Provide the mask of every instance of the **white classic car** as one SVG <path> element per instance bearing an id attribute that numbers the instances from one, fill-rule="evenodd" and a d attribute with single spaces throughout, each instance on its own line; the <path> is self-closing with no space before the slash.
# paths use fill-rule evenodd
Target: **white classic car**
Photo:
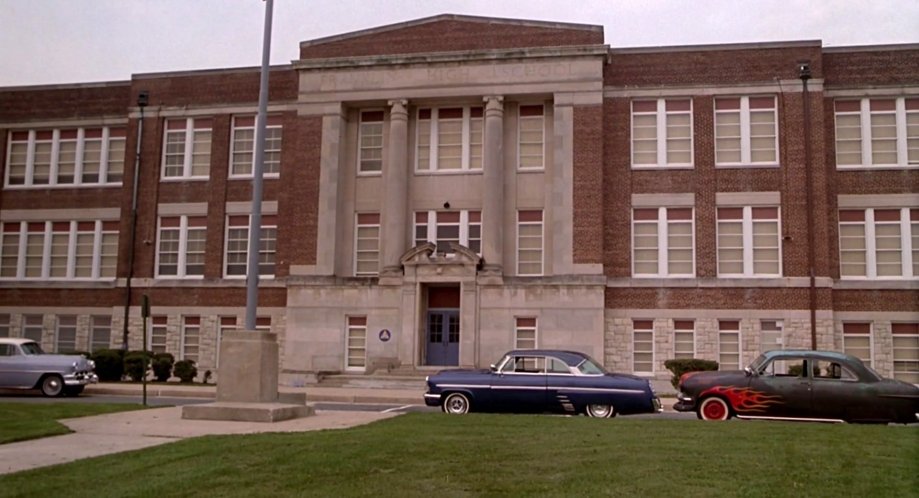
<path id="1" fill-rule="evenodd" d="M 45 396 L 79 395 L 87 384 L 98 382 L 98 378 L 94 371 L 95 363 L 80 355 L 45 354 L 39 344 L 29 339 L 0 337 L 0 389 L 40 389 Z"/>

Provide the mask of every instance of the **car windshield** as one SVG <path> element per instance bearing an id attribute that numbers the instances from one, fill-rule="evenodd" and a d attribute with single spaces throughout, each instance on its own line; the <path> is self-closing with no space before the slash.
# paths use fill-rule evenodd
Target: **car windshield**
<path id="1" fill-rule="evenodd" d="M 576 368 L 583 374 L 588 375 L 602 375 L 607 372 L 597 363 L 593 359 L 588 356 L 585 360 L 578 364 Z"/>
<path id="2" fill-rule="evenodd" d="M 45 354 L 41 348 L 38 343 L 32 342 L 28 342 L 21 345 L 22 352 L 26 355 L 34 355 Z"/>
<path id="3" fill-rule="evenodd" d="M 760 372 L 762 368 L 766 362 L 766 358 L 765 354 L 760 354 L 748 367 L 754 372 Z"/>

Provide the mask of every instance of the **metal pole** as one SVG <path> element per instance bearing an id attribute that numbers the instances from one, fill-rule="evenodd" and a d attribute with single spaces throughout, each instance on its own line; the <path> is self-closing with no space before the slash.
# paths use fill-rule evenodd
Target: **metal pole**
<path id="1" fill-rule="evenodd" d="M 137 102 L 140 112 L 137 135 L 134 168 L 131 212 L 128 249 L 128 266 L 126 279 L 122 350 L 128 352 L 129 320 L 129 312 L 131 303 L 132 285 L 134 270 L 135 246 L 137 218 L 138 191 L 142 144 L 144 117 L 144 108 L 148 105 L 149 95 L 147 91 L 141 91 L 138 95 Z"/>
<path id="2" fill-rule="evenodd" d="M 247 266 L 247 294 L 245 325 L 246 330 L 255 330 L 258 295 L 259 267 L 259 250 L 261 230 L 261 211 L 264 155 L 267 111 L 271 31 L 273 0 L 266 0 L 262 61 L 260 77 L 260 87 L 256 131 L 255 150 L 253 167 L 252 210 L 250 219 Z"/>
<path id="3" fill-rule="evenodd" d="M 799 66 L 799 76 L 803 85 L 803 91 L 802 96 L 803 100 L 804 142 L 804 158 L 806 189 L 806 212 L 808 239 L 809 302 L 810 321 L 811 349 L 817 350 L 816 315 L 817 300 L 815 278 L 815 237 L 813 223 L 814 214 L 813 207 L 813 181 L 811 167 L 811 143 L 808 80 L 812 77 L 808 62 L 801 62 Z"/>

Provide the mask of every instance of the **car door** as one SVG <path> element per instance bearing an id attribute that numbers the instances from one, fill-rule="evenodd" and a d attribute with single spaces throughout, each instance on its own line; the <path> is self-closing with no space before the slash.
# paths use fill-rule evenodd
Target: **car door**
<path id="1" fill-rule="evenodd" d="M 35 382 L 29 383 L 33 376 L 29 371 L 29 362 L 27 356 L 21 354 L 19 347 L 13 344 L 0 344 L 0 388 L 19 388 L 32 387 Z"/>
<path id="2" fill-rule="evenodd" d="M 830 420 L 841 420 L 856 419 L 871 420 L 877 418 L 883 418 L 887 415 L 879 412 L 872 387 L 861 383 L 856 374 L 838 362 L 827 360 L 815 360 L 811 370 L 813 377 L 813 417 Z"/>
<path id="3" fill-rule="evenodd" d="M 494 374 L 491 387 L 492 393 L 491 397 L 496 407 L 502 410 L 524 412 L 542 411 L 546 409 L 546 388 L 545 357 L 540 355 L 516 355 L 508 360 L 499 371 Z"/>
<path id="4" fill-rule="evenodd" d="M 807 371 L 807 359 L 799 356 L 778 356 L 763 366 L 757 374 L 751 377 L 749 389 L 735 407 L 738 415 L 755 417 L 800 418 L 811 418 L 812 396 L 812 381 Z"/>

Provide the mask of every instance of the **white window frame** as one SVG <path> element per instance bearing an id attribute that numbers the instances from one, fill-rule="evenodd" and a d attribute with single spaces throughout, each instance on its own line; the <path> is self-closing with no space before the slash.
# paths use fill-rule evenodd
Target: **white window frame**
<path id="1" fill-rule="evenodd" d="M 148 346 L 150 351 L 154 353 L 168 352 L 168 317 L 164 315 L 157 315 L 150 318 L 151 321 L 148 333 Z M 160 343 L 159 339 L 163 339 Z"/>
<path id="2" fill-rule="evenodd" d="M 514 349 L 538 349 L 539 347 L 538 317 L 532 316 L 515 316 L 514 339 Z M 532 332 L 532 339 L 521 337 L 521 332 L 528 333 Z M 526 346 L 522 345 L 524 341 L 532 341 L 532 346 Z M 530 321 L 531 319 L 533 325 L 527 325 L 525 321 Z"/>
<path id="3" fill-rule="evenodd" d="M 191 117 L 187 118 L 168 118 L 163 129 L 160 180 L 166 182 L 173 181 L 206 180 L 210 177 L 210 166 L 211 152 L 213 145 L 213 123 L 212 118 Z M 169 129 L 169 123 L 185 120 L 184 143 L 182 174 L 170 176 L 166 174 L 167 162 L 168 138 L 170 134 L 178 134 L 183 133 L 177 129 Z M 211 136 L 208 140 L 208 175 L 193 175 L 193 169 L 195 134 L 207 132 Z M 196 121 L 209 122 L 211 126 L 198 128 L 194 127 Z"/>
<path id="4" fill-rule="evenodd" d="M 354 250 L 354 259 L 353 270 L 355 276 L 373 276 L 379 274 L 380 258 L 380 248 L 381 221 L 379 213 L 355 213 Z M 374 240 L 368 237 L 361 237 L 361 228 L 373 228 L 375 227 L 377 231 L 376 244 L 375 250 L 360 250 L 360 240 Z M 370 259 L 362 260 L 361 255 L 363 254 L 371 255 L 375 254 L 376 268 L 374 271 L 359 271 L 359 262 L 364 261 L 370 261 Z M 371 223 L 365 221 L 373 217 L 376 217 L 376 223 Z M 364 223 L 360 218 L 366 218 Z"/>
<path id="5" fill-rule="evenodd" d="M 678 342 L 677 337 L 680 334 L 689 334 L 692 338 L 692 353 L 691 351 L 689 358 L 695 358 L 697 353 L 697 342 L 696 325 L 695 320 L 688 319 L 686 320 L 674 320 L 673 339 L 673 358 L 678 359 L 684 357 L 676 355 L 684 355 L 688 353 L 676 350 Z M 683 322 L 688 322 L 692 324 L 692 328 L 678 327 L 678 324 Z"/>
<path id="6" fill-rule="evenodd" d="M 415 113 L 416 121 L 415 174 L 457 174 L 480 173 L 484 170 L 484 105 L 444 105 L 418 108 Z M 439 169 L 439 113 L 440 109 L 461 109 L 463 113 L 462 118 L 455 118 L 462 120 L 461 159 L 459 169 Z M 471 162 L 471 123 L 471 119 L 479 119 L 482 123 L 482 150 L 480 155 L 483 164 L 479 167 L 472 167 Z M 426 120 L 428 124 L 430 133 L 430 142 L 428 146 L 429 168 L 422 168 L 418 151 L 420 147 L 419 137 Z M 471 113 L 472 108 L 482 108 L 482 118 L 472 118 Z M 425 110 L 429 110 L 431 114 L 430 119 L 421 119 L 421 112 Z"/>
<path id="7" fill-rule="evenodd" d="M 632 209 L 631 242 L 632 277 L 637 278 L 690 278 L 695 277 L 696 264 L 695 217 L 695 208 L 690 206 L 674 206 L 670 207 L 636 207 Z M 691 246 L 692 255 L 691 272 L 686 274 L 669 274 L 669 245 L 668 236 L 671 223 L 689 223 L 692 237 Z M 657 260 L 658 270 L 655 274 L 645 273 L 636 273 L 636 233 L 635 226 L 639 224 L 657 224 Z M 657 220 L 635 220 L 635 210 L 658 209 Z M 690 210 L 690 220 L 668 220 L 667 213 L 670 209 L 679 210 L 686 209 Z"/>
<path id="8" fill-rule="evenodd" d="M 91 315 L 90 318 L 89 330 L 88 349 L 91 353 L 100 349 L 107 349 L 111 347 L 112 331 L 112 319 L 111 315 Z M 108 340 L 103 344 L 97 340 L 97 334 L 101 331 L 107 331 L 108 335 Z M 98 323 L 98 321 L 102 321 L 102 323 Z"/>
<path id="9" fill-rule="evenodd" d="M 70 353 L 78 350 L 77 343 L 77 338 L 78 322 L 77 315 L 59 315 L 56 317 L 55 330 L 55 336 L 54 349 L 55 353 Z M 73 333 L 72 349 L 68 350 L 61 348 L 61 332 L 66 329 L 69 332 Z M 72 324 L 67 324 L 61 323 L 66 320 L 68 322 L 72 321 Z"/>
<path id="10" fill-rule="evenodd" d="M 716 267 L 718 277 L 769 278 L 781 277 L 783 273 L 782 256 L 782 241 L 781 210 L 780 206 L 733 206 L 719 205 L 716 209 Z M 756 273 L 755 268 L 754 252 L 757 248 L 754 244 L 754 226 L 758 221 L 771 223 L 772 219 L 757 220 L 753 218 L 753 211 L 760 208 L 775 209 L 776 213 L 775 223 L 776 227 L 776 242 L 777 255 L 777 273 Z M 721 272 L 721 240 L 722 220 L 719 216 L 717 210 L 722 208 L 731 209 L 742 209 L 742 216 L 741 220 L 725 219 L 724 223 L 735 223 L 740 222 L 742 227 L 743 272 L 739 273 Z"/>
<path id="11" fill-rule="evenodd" d="M 415 216 L 419 213 L 427 213 L 427 221 L 425 225 L 427 229 L 427 240 L 437 245 L 438 240 L 437 227 L 438 227 L 437 216 L 440 213 L 457 213 L 461 216 L 458 223 L 459 229 L 459 243 L 464 246 L 469 247 L 470 236 L 470 226 L 475 225 L 479 225 L 479 249 L 478 254 L 481 254 L 482 242 L 482 231 L 481 211 L 477 210 L 422 210 L 416 211 L 413 215 L 413 240 L 417 244 L 419 239 L 417 237 L 417 227 L 420 226 Z M 471 223 L 469 220 L 472 212 L 479 213 L 479 221 Z M 452 257 L 455 253 L 446 253 L 447 257 Z M 440 224 L 446 226 L 446 222 Z"/>
<path id="12" fill-rule="evenodd" d="M 345 329 L 344 352 L 344 367 L 346 371 L 357 371 L 362 372 L 366 370 L 367 362 L 367 349 L 369 328 L 366 316 L 350 315 L 346 317 Z M 363 331 L 364 338 L 363 347 L 353 347 L 350 345 L 352 332 Z M 352 355 L 352 351 L 364 350 L 360 357 L 363 361 L 364 365 L 351 365 Z M 364 323 L 357 323 L 361 321 Z"/>
<path id="13" fill-rule="evenodd" d="M 12 328 L 11 323 L 11 315 L 8 313 L 0 313 L 0 337 L 11 337 L 11 332 Z"/>
<path id="14" fill-rule="evenodd" d="M 909 162 L 909 138 L 917 138 L 908 136 L 908 118 L 911 113 L 919 116 L 919 109 L 906 109 L 906 100 L 919 100 L 919 95 L 910 96 L 888 97 L 879 96 L 871 98 L 852 99 L 848 98 L 837 98 L 834 103 L 834 130 L 836 137 L 834 144 L 834 150 L 836 161 L 836 167 L 841 170 L 848 169 L 912 169 L 919 168 L 919 158 Z M 895 114 L 897 162 L 893 163 L 884 163 L 874 164 L 873 159 L 873 153 L 871 115 L 876 114 Z M 840 165 L 838 159 L 838 145 L 839 116 L 846 116 L 859 115 L 861 164 Z M 895 100 L 895 111 L 871 111 L 870 106 L 871 100 Z M 859 102 L 859 111 L 836 111 L 835 104 L 844 102 Z"/>
<path id="15" fill-rule="evenodd" d="M 100 220 L 62 220 L 58 221 L 20 221 L 2 222 L 3 230 L 0 234 L 0 258 L 4 257 L 2 239 L 15 233 L 19 243 L 16 268 L 16 276 L 0 277 L 0 280 L 28 280 L 32 281 L 67 280 L 87 281 L 94 280 L 115 280 L 115 274 L 107 277 L 102 276 L 103 246 L 103 236 L 114 231 L 105 229 L 106 224 L 118 222 Z M 53 234 L 68 233 L 66 277 L 51 277 L 52 251 Z M 78 257 L 77 246 L 78 234 L 93 233 L 92 259 L 90 277 L 76 277 L 76 262 Z M 26 276 L 26 253 L 28 245 L 28 235 L 42 233 L 43 240 L 40 272 L 39 276 Z M 55 231 L 53 227 L 57 223 L 68 223 L 70 228 L 67 232 Z M 6 232 L 6 225 L 18 223 L 20 227 L 19 232 Z M 41 224 L 45 227 L 40 231 L 29 231 L 29 224 Z M 86 223 L 93 223 L 92 230 L 80 230 L 79 225 Z M 115 255 L 117 265 L 117 243 Z"/>
<path id="16" fill-rule="evenodd" d="M 157 231 L 155 265 L 155 278 L 166 279 L 204 279 L 204 268 L 206 261 L 202 263 L 202 272 L 200 275 L 188 274 L 188 266 L 187 262 L 188 238 L 190 231 L 203 231 L 205 235 L 205 246 L 206 244 L 207 230 L 207 226 L 201 227 L 193 227 L 189 226 L 189 218 L 206 218 L 206 215 L 197 216 L 183 215 L 175 216 L 160 216 L 157 221 Z M 160 273 L 161 245 L 161 238 L 164 230 L 175 231 L 179 233 L 177 261 L 177 269 L 175 275 Z M 179 227 L 162 227 L 163 218 L 179 218 L 180 223 Z M 206 246 L 203 255 L 206 257 Z"/>
<path id="17" fill-rule="evenodd" d="M 656 341 L 653 320 L 648 319 L 632 320 L 632 335 L 631 339 L 632 353 L 631 357 L 632 363 L 632 374 L 645 376 L 654 374 L 656 362 Z M 638 370 L 636 358 L 637 354 L 646 354 L 649 352 L 651 353 L 650 370 Z M 644 340 L 639 342 L 646 343 L 650 342 L 651 350 L 637 350 L 638 341 L 636 337 L 637 333 L 650 334 L 650 341 Z M 640 322 L 650 322 L 650 328 L 637 328 L 636 324 Z"/>
<path id="18" fill-rule="evenodd" d="M 736 354 L 731 352 L 724 352 L 722 349 L 722 334 L 734 334 L 737 338 L 737 369 L 743 368 L 743 355 L 742 328 L 739 320 L 719 320 L 717 341 L 718 351 L 718 361 L 720 370 L 724 370 L 722 356 L 728 354 Z M 726 322 L 737 322 L 738 324 L 737 329 L 723 329 L 722 324 Z"/>
<path id="19" fill-rule="evenodd" d="M 125 126 L 86 126 L 88 127 L 20 130 L 8 130 L 5 158 L 4 189 L 63 188 L 75 188 L 109 186 L 120 186 L 123 180 L 109 181 L 110 157 L 113 143 L 118 141 L 122 143 L 121 151 L 125 153 L 126 130 Z M 47 184 L 34 184 L 35 148 L 38 142 L 49 142 L 49 140 L 37 140 L 37 132 L 49 132 L 53 133 L 50 142 L 52 146 L 49 173 L 49 180 Z M 83 182 L 84 149 L 86 142 L 92 140 L 101 140 L 99 180 L 95 182 Z M 74 162 L 74 178 L 72 183 L 58 183 L 58 169 L 60 158 L 60 145 L 62 141 L 74 141 L 76 144 Z M 12 143 L 26 144 L 26 163 L 23 183 L 10 184 L 10 166 L 12 155 Z M 77 139 L 61 139 L 61 132 L 76 130 Z M 88 130 L 96 131 L 101 130 L 101 138 L 85 138 Z M 28 133 L 27 141 L 13 140 L 14 134 Z M 125 157 L 121 158 L 122 169 L 121 176 L 123 178 Z"/>
<path id="20" fill-rule="evenodd" d="M 540 276 L 544 275 L 545 269 L 545 235 L 544 212 L 543 210 L 532 209 L 534 210 L 518 210 L 517 215 L 516 235 L 517 249 L 517 275 L 522 276 Z M 540 244 L 538 250 L 540 258 L 539 261 L 539 271 L 532 273 L 523 273 L 521 269 L 522 264 L 521 259 L 521 253 L 525 251 L 534 252 L 537 249 L 523 249 L 521 246 L 521 226 L 538 226 L 540 230 L 539 238 Z M 540 216 L 540 221 L 521 221 L 521 214 L 526 212 L 538 212 Z M 527 238 L 536 238 L 532 237 Z"/>
<path id="21" fill-rule="evenodd" d="M 359 111 L 358 127 L 356 171 L 358 176 L 378 176 L 382 175 L 385 145 L 384 138 L 386 134 L 385 125 L 385 110 L 376 108 L 368 108 Z M 364 147 L 363 140 L 365 132 L 364 127 L 365 124 L 374 125 L 379 124 L 380 128 L 379 139 L 380 137 L 380 146 Z M 363 155 L 365 149 L 379 150 L 380 156 L 380 168 L 376 170 L 363 170 L 363 163 L 364 159 Z M 364 113 L 381 113 L 380 121 L 364 121 Z"/>
<path id="22" fill-rule="evenodd" d="M 691 97 L 679 98 L 636 99 L 631 102 L 630 141 L 630 157 L 632 169 L 692 169 L 694 165 L 694 135 L 693 102 Z M 636 115 L 655 115 L 656 136 L 655 138 L 657 163 L 637 163 L 635 159 L 636 146 L 635 121 Z M 679 115 L 687 115 L 689 119 L 689 162 L 669 162 L 668 152 L 670 117 Z M 665 108 L 668 102 L 687 101 L 689 105 L 689 110 L 679 110 L 669 111 Z M 656 107 L 656 111 L 635 111 L 635 104 L 641 102 L 653 102 Z"/>
<path id="23" fill-rule="evenodd" d="M 181 328 L 181 344 L 180 349 L 182 353 L 181 359 L 194 361 L 195 365 L 199 363 L 200 358 L 202 331 L 201 316 L 183 316 Z M 189 330 L 196 330 L 196 332 L 190 335 L 196 339 L 197 344 L 189 344 Z M 189 347 L 195 348 L 195 352 L 189 353 Z"/>
<path id="24" fill-rule="evenodd" d="M 276 214 L 272 213 L 265 213 L 262 217 L 259 246 L 260 250 L 259 260 L 260 259 L 259 265 L 261 268 L 261 258 L 263 254 L 273 254 L 273 259 L 274 273 L 259 273 L 259 279 L 274 279 L 276 274 L 278 262 L 277 257 L 278 227 L 279 221 Z M 245 279 L 248 272 L 248 242 L 246 245 L 246 271 L 239 275 L 233 275 L 228 272 L 229 266 L 229 233 L 231 229 L 238 229 L 243 227 L 240 225 L 230 225 L 231 218 L 239 216 L 247 218 L 246 231 L 246 240 L 248 240 L 248 236 L 251 220 L 251 215 L 227 215 L 224 233 L 223 266 L 223 274 L 224 278 L 233 279 Z M 261 244 L 267 240 L 273 240 L 274 246 L 274 251 L 261 251 Z M 265 239 L 266 228 L 275 230 L 275 239 Z M 270 221 L 274 223 L 267 223 Z"/>
<path id="25" fill-rule="evenodd" d="M 838 234 L 840 278 L 846 280 L 914 280 L 919 279 L 919 275 L 914 274 L 914 259 L 919 253 L 919 248 L 912 246 L 912 232 L 914 223 L 911 219 L 913 208 L 903 207 L 905 208 L 841 208 L 837 214 L 839 226 Z M 879 210 L 900 210 L 900 216 L 899 222 L 900 232 L 901 275 L 897 276 L 877 276 L 877 249 L 876 228 L 878 224 L 892 224 L 896 222 L 875 221 L 875 212 Z M 844 275 L 842 270 L 843 258 L 843 242 L 842 227 L 846 225 L 864 225 L 865 241 L 866 275 L 862 276 Z M 858 211 L 864 213 L 864 221 L 842 221 L 842 217 L 839 213 L 845 211 Z"/>
<path id="26" fill-rule="evenodd" d="M 717 110 L 717 97 L 714 106 L 713 134 L 715 161 L 715 168 L 724 167 L 730 168 L 739 167 L 776 167 L 780 166 L 779 131 L 778 103 L 775 95 L 753 95 L 747 96 L 724 97 L 724 99 L 740 99 L 740 110 Z M 769 98 L 773 98 L 773 108 L 775 161 L 753 162 L 752 157 L 752 127 L 751 112 L 765 112 L 761 109 L 751 111 L 750 104 L 750 99 Z M 739 113 L 741 158 L 740 162 L 718 162 L 717 158 L 718 128 L 718 114 Z"/>
<path id="27" fill-rule="evenodd" d="M 546 162 L 546 146 L 547 142 L 546 138 L 547 134 L 546 129 L 546 105 L 543 103 L 521 103 L 518 107 L 517 146 L 517 171 L 544 171 Z M 540 143 L 541 147 L 540 163 L 539 166 L 524 166 L 522 163 L 523 153 L 522 151 L 524 143 L 523 138 L 523 125 L 524 121 L 538 121 L 540 124 L 540 128 L 542 134 Z M 543 114 L 530 116 L 522 116 L 523 107 L 530 107 L 533 106 L 540 106 Z M 483 151 L 484 149 L 484 127 L 483 129 Z M 538 142 L 529 142 L 529 144 L 535 144 Z"/>
<path id="28" fill-rule="evenodd" d="M 229 179 L 252 179 L 254 172 L 255 144 L 258 138 L 256 128 L 257 116 L 247 115 L 233 116 L 230 139 L 229 172 Z M 263 163 L 263 178 L 278 178 L 280 174 L 280 156 L 283 146 L 283 124 L 280 116 L 267 116 L 266 122 L 265 159 Z M 253 162 L 249 164 L 250 173 L 238 173 L 234 172 L 237 141 L 237 131 L 247 131 L 252 130 L 252 148 L 250 152 Z M 269 148 L 272 144 L 271 135 L 276 132 L 281 132 L 277 148 Z M 237 120 L 252 119 L 252 125 L 240 125 Z M 276 152 L 278 156 L 278 161 L 268 161 L 268 155 Z M 269 171 L 268 165 L 276 165 L 277 171 Z"/>
<path id="29" fill-rule="evenodd" d="M 41 344 L 44 338 L 44 316 L 40 314 L 25 314 L 22 319 L 22 337 L 32 339 Z M 37 330 L 38 334 L 38 338 L 36 339 L 29 337 L 29 333 Z M 31 322 L 38 322 L 36 323 L 29 323 Z"/>
<path id="30" fill-rule="evenodd" d="M 892 337 L 891 348 L 892 360 L 891 371 L 891 375 L 894 379 L 903 380 L 898 377 L 897 364 L 899 362 L 910 362 L 919 361 L 919 348 L 915 349 L 916 356 L 906 360 L 902 359 L 898 360 L 896 358 L 896 349 L 906 349 L 904 348 L 897 348 L 895 343 L 897 337 L 919 338 L 919 333 L 895 333 L 893 330 L 896 326 L 901 324 L 910 325 L 916 325 L 915 322 L 895 322 L 891 324 L 891 333 Z M 919 374 L 917 371 L 907 371 L 906 374 Z"/>
<path id="31" fill-rule="evenodd" d="M 874 326 L 873 322 L 867 321 L 859 321 L 847 321 L 842 323 L 843 331 L 842 337 L 843 341 L 843 352 L 859 358 L 870 367 L 873 365 L 874 353 Z M 868 339 L 869 349 L 869 358 L 865 359 L 851 353 L 847 345 L 847 340 L 851 340 L 853 338 L 864 338 L 866 335 Z M 847 325 L 868 325 L 868 334 L 862 333 L 846 332 L 845 330 Z"/>

